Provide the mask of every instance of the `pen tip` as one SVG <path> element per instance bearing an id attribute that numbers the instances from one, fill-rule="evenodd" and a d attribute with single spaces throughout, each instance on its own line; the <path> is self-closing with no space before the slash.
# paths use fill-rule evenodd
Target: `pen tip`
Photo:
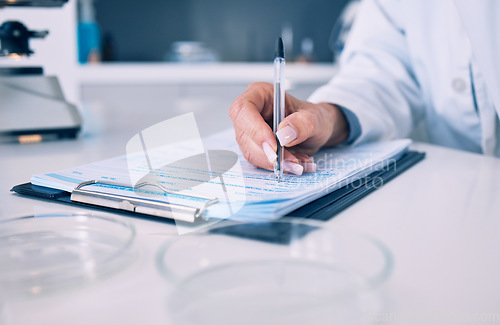
<path id="1" fill-rule="evenodd" d="M 282 37 L 279 37 L 278 40 L 276 53 L 276 57 L 282 58 L 286 57 L 284 55 L 284 47 Z"/>

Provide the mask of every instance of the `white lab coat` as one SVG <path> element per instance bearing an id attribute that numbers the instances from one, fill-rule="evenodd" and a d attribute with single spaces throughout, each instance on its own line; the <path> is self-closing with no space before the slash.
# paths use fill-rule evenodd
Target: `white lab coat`
<path id="1" fill-rule="evenodd" d="M 498 117 L 500 113 L 500 0 L 364 0 L 361 5 L 341 59 L 339 73 L 326 85 L 317 90 L 309 99 L 314 102 L 330 102 L 344 107 L 355 113 L 361 126 L 361 134 L 355 143 L 412 136 L 418 133 L 431 143 L 492 155 L 500 156 L 500 127 Z"/>

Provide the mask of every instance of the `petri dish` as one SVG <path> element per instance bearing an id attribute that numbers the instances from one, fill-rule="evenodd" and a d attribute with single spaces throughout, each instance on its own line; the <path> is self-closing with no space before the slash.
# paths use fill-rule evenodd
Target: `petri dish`
<path id="1" fill-rule="evenodd" d="M 116 217 L 102 216 L 90 214 L 69 214 L 52 214 L 24 217 L 0 221 L 0 290 L 6 295 L 5 299 L 33 297 L 69 289 L 110 275 L 124 268 L 130 260 L 130 250 L 135 237 L 135 229 L 133 225 L 124 219 Z"/>
<path id="2" fill-rule="evenodd" d="M 392 266 L 392 256 L 388 248 L 379 240 L 344 229 L 316 221 L 291 218 L 268 222 L 242 223 L 221 223 L 200 233 L 182 236 L 166 241 L 157 254 L 157 267 L 166 280 L 175 287 L 169 296 L 167 306 L 168 312 L 178 324 L 323 324 L 327 323 L 364 324 L 367 308 L 373 310 L 373 305 L 366 306 L 367 299 L 377 286 L 389 277 Z"/>

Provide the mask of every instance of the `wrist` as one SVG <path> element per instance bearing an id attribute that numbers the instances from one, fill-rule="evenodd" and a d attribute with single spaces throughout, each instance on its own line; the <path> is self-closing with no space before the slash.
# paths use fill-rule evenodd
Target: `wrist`
<path id="1" fill-rule="evenodd" d="M 321 105 L 326 115 L 325 121 L 330 129 L 330 136 L 324 146 L 332 146 L 340 144 L 344 142 L 348 139 L 349 135 L 349 125 L 345 116 L 341 109 L 337 106 L 333 104 L 327 103 L 318 103 L 318 105 Z"/>

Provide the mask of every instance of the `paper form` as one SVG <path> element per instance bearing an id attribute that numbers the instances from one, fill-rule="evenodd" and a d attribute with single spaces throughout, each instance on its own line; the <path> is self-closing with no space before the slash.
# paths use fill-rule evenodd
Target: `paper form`
<path id="1" fill-rule="evenodd" d="M 165 199 L 170 202 L 175 197 L 174 201 L 196 206 L 196 200 L 183 198 L 183 194 L 193 194 L 217 197 L 220 203 L 210 207 L 206 215 L 211 218 L 221 218 L 221 214 L 225 216 L 229 200 L 235 207 L 239 204 L 244 207 L 230 217 L 237 219 L 267 220 L 277 218 L 307 203 L 370 173 L 387 164 L 390 159 L 405 151 L 412 141 L 407 139 L 361 145 L 353 147 L 326 149 L 319 152 L 314 156 L 318 168 L 315 173 L 298 176 L 285 174 L 281 182 L 277 182 L 273 172 L 256 168 L 247 162 L 243 157 L 234 138 L 233 130 L 227 130 L 202 140 L 206 150 L 224 150 L 238 154 L 241 170 L 229 170 L 224 173 L 224 182 L 215 177 L 205 184 L 183 190 L 178 196 L 162 194 L 153 198 L 157 200 Z M 143 174 L 143 170 L 128 170 L 141 167 L 132 167 L 128 165 L 126 156 L 121 156 L 65 170 L 44 174 L 34 175 L 31 180 L 32 184 L 64 190 L 70 192 L 80 183 L 90 180 L 112 181 L 125 184 L 130 187 L 103 187 L 98 190 L 134 197 L 140 197 L 144 195 L 160 194 L 149 188 L 141 191 L 134 190 L 131 184 L 130 175 Z M 175 166 L 162 172 L 160 181 L 168 187 L 183 181 L 197 179 L 206 171 L 196 170 L 181 166 Z M 231 199 L 213 188 L 219 188 L 223 185 L 227 188 L 227 193 L 231 193 Z M 243 181 L 238 181 L 242 173 L 244 177 Z M 220 186 L 208 186 L 210 182 Z M 177 149 L 186 151 L 182 145 Z M 162 157 L 158 154 L 151 156 Z"/>

